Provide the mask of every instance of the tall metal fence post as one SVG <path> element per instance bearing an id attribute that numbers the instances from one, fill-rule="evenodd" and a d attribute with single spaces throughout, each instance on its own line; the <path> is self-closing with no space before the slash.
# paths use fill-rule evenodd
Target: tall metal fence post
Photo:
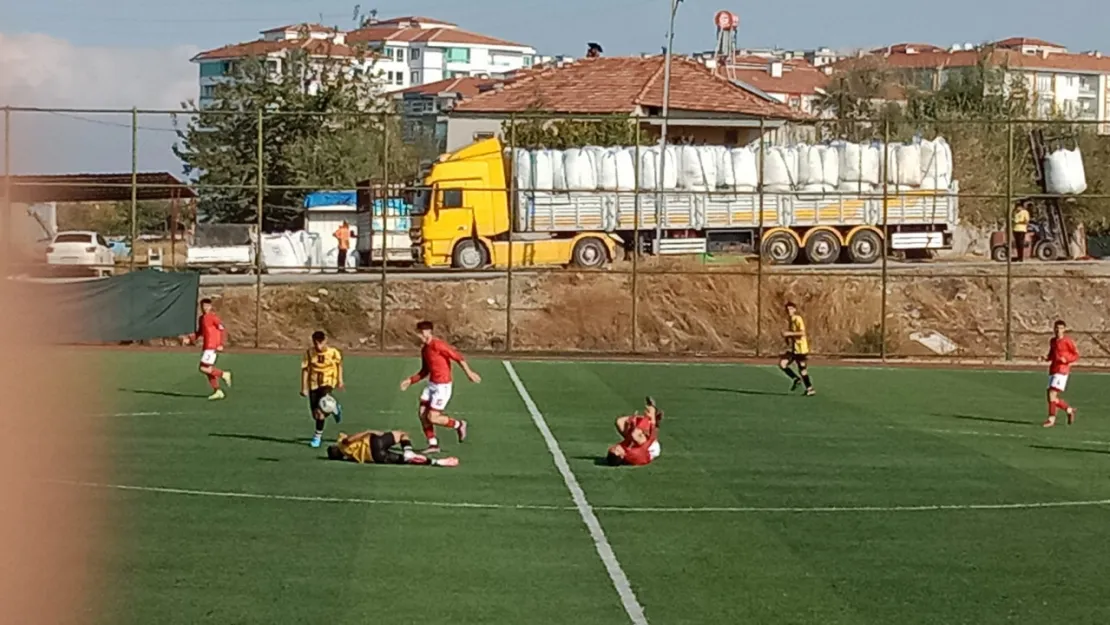
<path id="1" fill-rule="evenodd" d="M 632 257 L 631 294 L 631 352 L 635 354 L 639 353 L 638 320 L 638 259 L 640 252 L 640 240 L 641 201 L 640 188 L 641 162 L 641 123 L 637 118 L 635 131 L 634 194 L 634 209 Z"/>
<path id="2" fill-rule="evenodd" d="M 761 118 L 759 129 L 759 146 L 757 179 L 758 187 L 758 239 L 754 247 L 757 255 L 757 290 L 756 294 L 757 318 L 755 358 L 761 357 L 762 351 L 763 296 L 764 260 L 763 256 L 764 212 L 765 200 L 763 179 L 765 163 L 765 151 L 764 138 L 766 130 L 765 119 Z"/>
<path id="3" fill-rule="evenodd" d="M 517 200 L 516 173 L 516 119 L 515 114 L 510 114 L 509 140 L 508 195 L 509 222 L 508 227 L 509 236 L 508 247 L 508 258 L 506 278 L 506 313 L 505 348 L 506 353 L 513 353 L 513 321 L 512 317 L 513 301 L 513 285 L 514 239 L 513 234 L 516 228 L 519 215 L 519 204 Z M 476 238 L 476 232 L 471 235 Z"/>
<path id="4" fill-rule="evenodd" d="M 890 247 L 889 240 L 888 212 L 889 198 L 890 122 L 888 118 L 884 123 L 882 183 L 883 187 L 882 197 L 883 245 L 882 251 L 880 321 L 880 359 L 885 362 L 887 358 L 887 317 L 888 295 L 888 255 Z"/>
<path id="5" fill-rule="evenodd" d="M 1013 231 L 1013 173 L 1014 141 L 1014 121 L 1007 121 L 1007 130 L 1006 204 L 1005 209 L 1007 216 L 1004 222 L 1008 225 L 1007 236 L 1006 289 L 1004 330 L 1005 338 L 1005 361 L 1011 361 L 1013 356 L 1012 329 L 1012 281 Z"/>
<path id="6" fill-rule="evenodd" d="M 264 208 L 264 113 L 261 107 L 257 113 L 256 162 L 256 182 L 257 186 L 256 203 L 257 219 L 256 226 L 257 230 L 255 239 L 255 270 L 256 278 L 255 289 L 255 328 L 254 345 L 256 349 L 260 347 L 262 298 L 262 238 L 264 222 L 263 218 Z"/>
<path id="7" fill-rule="evenodd" d="M 11 225 L 12 195 L 13 191 L 12 182 L 11 151 L 11 107 L 7 105 L 4 109 L 4 199 L 0 221 L 0 229 L 2 229 L 4 241 L 3 250 L 0 250 L 0 278 L 7 278 L 10 269 L 9 258 L 12 238 L 11 231 Z"/>
<path id="8" fill-rule="evenodd" d="M 137 210 L 138 192 L 137 186 L 138 182 L 138 115 L 137 108 L 133 107 L 131 118 L 131 192 L 130 215 L 130 255 L 129 270 L 134 273 L 136 266 L 136 250 L 138 239 Z"/>
<path id="9" fill-rule="evenodd" d="M 382 212 L 383 244 L 381 252 L 380 295 L 379 307 L 380 311 L 379 338 L 379 351 L 386 352 L 387 290 L 387 253 L 385 236 L 387 207 L 389 202 L 389 189 L 390 179 L 389 172 L 390 144 L 391 138 L 389 130 L 391 119 L 388 113 L 383 113 L 381 118 L 383 130 L 382 170 Z M 373 202 L 371 208 L 371 225 L 373 222 Z M 372 257 L 372 244 L 371 246 L 371 259 Z"/>

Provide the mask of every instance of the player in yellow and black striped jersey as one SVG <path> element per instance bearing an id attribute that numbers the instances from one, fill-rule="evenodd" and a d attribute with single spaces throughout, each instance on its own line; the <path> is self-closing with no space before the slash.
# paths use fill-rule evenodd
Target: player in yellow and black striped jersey
<path id="1" fill-rule="evenodd" d="M 788 320 L 788 329 L 782 333 L 787 345 L 787 349 L 783 354 L 779 364 L 780 368 L 792 381 L 791 391 L 795 391 L 800 384 L 805 384 L 805 395 L 812 396 L 815 392 L 808 371 L 808 357 L 810 350 L 806 328 L 804 320 L 798 313 L 796 305 L 792 302 L 787 302 L 786 309 Z M 791 368 L 791 365 L 796 365 L 798 370 L 796 374 Z"/>
<path id="2" fill-rule="evenodd" d="M 308 397 L 310 409 L 315 423 L 315 432 L 311 444 L 312 448 L 320 446 L 327 416 L 320 407 L 320 401 L 334 390 L 344 388 L 342 354 L 338 349 L 328 346 L 326 334 L 322 331 L 315 331 L 312 336 L 312 346 L 302 355 L 301 370 L 301 395 Z M 337 423 L 341 421 L 341 412 L 337 410 L 333 415 Z"/>

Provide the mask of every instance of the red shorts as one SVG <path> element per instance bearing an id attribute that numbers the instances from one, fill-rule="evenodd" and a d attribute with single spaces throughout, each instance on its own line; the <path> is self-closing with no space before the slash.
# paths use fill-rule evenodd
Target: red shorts
<path id="1" fill-rule="evenodd" d="M 649 464 L 653 460 L 648 445 L 633 447 L 624 449 L 624 462 L 629 465 L 636 466 L 641 466 Z"/>

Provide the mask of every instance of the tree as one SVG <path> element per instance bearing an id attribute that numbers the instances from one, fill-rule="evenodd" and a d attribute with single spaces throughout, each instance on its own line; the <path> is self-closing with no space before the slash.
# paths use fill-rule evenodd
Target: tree
<path id="1" fill-rule="evenodd" d="M 518 147 L 528 149 L 565 149 L 590 145 L 602 147 L 623 146 L 632 146 L 636 144 L 637 136 L 637 120 L 621 117 L 597 120 L 549 119 L 538 117 L 526 117 L 522 119 L 502 122 L 502 132 L 506 142 L 512 141 Z M 639 136 L 641 146 L 653 142 L 647 132 L 640 131 Z M 529 110 L 530 114 L 543 113 L 540 109 Z M 515 132 L 511 131 L 515 122 Z"/>
<path id="2" fill-rule="evenodd" d="M 191 101 L 181 105 L 189 117 L 187 125 L 178 129 L 179 141 L 174 153 L 183 161 L 185 176 L 194 177 L 198 187 L 198 216 L 206 222 L 253 223 L 257 220 L 258 184 L 259 110 L 262 114 L 263 228 L 269 230 L 300 227 L 304 194 L 315 189 L 350 189 L 363 180 L 383 177 L 386 165 L 385 146 L 389 142 L 389 175 L 392 180 L 409 179 L 418 172 L 414 150 L 403 142 L 398 121 L 392 116 L 371 57 L 365 51 L 355 50 L 355 56 L 312 56 L 302 49 L 288 53 L 276 69 L 262 57 L 236 62 L 230 79 L 215 86 L 212 105 L 201 108 Z"/>

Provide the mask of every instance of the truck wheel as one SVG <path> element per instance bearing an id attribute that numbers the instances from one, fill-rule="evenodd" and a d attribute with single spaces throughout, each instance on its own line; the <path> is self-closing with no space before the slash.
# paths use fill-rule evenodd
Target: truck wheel
<path id="1" fill-rule="evenodd" d="M 798 241 L 788 232 L 781 231 L 773 234 L 765 239 L 762 245 L 762 255 L 769 263 L 777 265 L 783 265 L 792 264 L 797 258 L 799 251 Z"/>
<path id="2" fill-rule="evenodd" d="M 860 230 L 853 235 L 848 243 L 848 253 L 849 259 L 852 263 L 861 264 L 870 264 L 878 261 L 882 252 L 882 241 L 880 236 L 872 230 Z"/>
<path id="3" fill-rule="evenodd" d="M 806 243 L 805 248 L 806 257 L 811 263 L 820 265 L 831 264 L 836 262 L 841 253 L 841 243 L 835 234 L 826 230 L 820 230 L 812 234 Z"/>
<path id="4" fill-rule="evenodd" d="M 991 256 L 992 260 L 1001 263 L 1006 263 L 1009 252 L 1009 248 L 1003 244 L 999 246 L 995 246 L 991 251 Z"/>
<path id="5" fill-rule="evenodd" d="M 1033 249 L 1033 255 L 1037 260 L 1044 261 L 1056 260 L 1058 253 L 1057 249 L 1054 243 L 1047 241 L 1041 241 L 1036 244 Z"/>
<path id="6" fill-rule="evenodd" d="M 574 246 L 572 254 L 572 261 L 574 265 L 583 268 L 601 268 L 608 262 L 609 258 L 608 250 L 602 241 L 596 238 L 591 237 L 579 240 Z"/>
<path id="7" fill-rule="evenodd" d="M 476 270 L 485 267 L 489 261 L 488 253 L 485 248 L 480 242 L 470 239 L 466 239 L 457 244 L 453 253 L 452 264 L 453 268 L 468 270 Z"/>

